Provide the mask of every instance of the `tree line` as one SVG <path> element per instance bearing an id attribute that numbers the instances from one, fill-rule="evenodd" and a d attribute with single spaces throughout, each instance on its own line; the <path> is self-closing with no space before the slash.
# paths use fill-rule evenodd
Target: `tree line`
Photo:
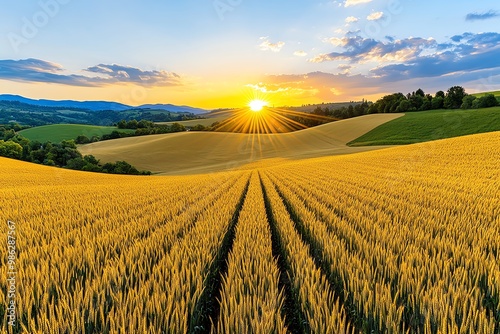
<path id="1" fill-rule="evenodd" d="M 369 103 L 365 101 L 357 104 L 352 104 L 347 107 L 332 110 L 325 108 L 317 107 L 313 112 L 314 114 L 342 119 L 359 116 L 367 114 L 384 113 L 394 113 L 443 109 L 476 109 L 492 107 L 500 105 L 499 99 L 492 94 L 486 94 L 480 97 L 467 94 L 464 88 L 460 86 L 454 86 L 445 91 L 438 91 L 433 95 L 427 94 L 421 89 L 405 95 L 402 93 L 395 93 L 385 96 L 373 103 Z"/>
<path id="2" fill-rule="evenodd" d="M 74 140 L 67 140 L 59 143 L 32 141 L 22 136 L 15 133 L 14 127 L 20 127 L 17 125 L 7 125 L 5 126 L 0 126 L 0 156 L 24 161 L 34 163 L 76 170 L 114 174 L 143 175 L 151 175 L 150 171 L 140 171 L 125 161 L 118 161 L 114 163 L 107 163 L 103 164 L 97 159 L 91 155 L 84 156 L 78 151 Z"/>
<path id="3" fill-rule="evenodd" d="M 134 119 L 129 121 L 121 120 L 115 124 L 119 129 L 132 129 L 136 131 L 129 133 L 115 130 L 110 133 L 99 136 L 88 137 L 84 135 L 79 135 L 75 140 L 75 144 L 86 144 L 95 142 L 136 136 L 173 133 L 186 131 L 185 126 L 179 123 L 174 123 L 170 125 L 162 125 L 146 120 L 142 120 L 138 121 Z"/>

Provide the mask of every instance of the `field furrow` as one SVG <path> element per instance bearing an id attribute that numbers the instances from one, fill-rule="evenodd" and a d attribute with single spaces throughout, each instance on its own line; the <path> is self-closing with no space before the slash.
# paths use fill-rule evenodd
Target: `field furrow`
<path id="1" fill-rule="evenodd" d="M 314 165 L 313 177 L 305 179 L 302 172 L 306 166 L 302 165 L 286 169 L 272 168 L 267 172 L 285 196 L 291 209 L 308 228 L 306 232 L 314 241 L 318 251 L 323 250 L 325 259 L 330 264 L 332 273 L 340 273 L 344 292 L 356 307 L 357 315 L 368 330 L 397 333 L 407 328 L 413 332 L 431 333 L 448 330 L 481 333 L 492 333 L 499 330 L 498 275 L 498 217 L 495 213 L 499 193 L 488 183 L 486 187 L 477 188 L 474 182 L 464 183 L 464 179 L 478 180 L 477 185 L 499 173 L 489 159 L 488 153 L 475 150 L 467 154 L 485 162 L 477 171 L 466 173 L 460 168 L 460 175 L 450 176 L 450 166 L 436 159 L 431 153 L 427 153 L 427 159 L 433 162 L 434 178 L 424 178 L 427 171 L 418 166 L 425 160 L 406 166 L 405 179 L 394 178 L 386 166 L 377 166 L 378 159 L 373 159 L 376 165 L 358 172 L 356 160 L 352 166 L 347 158 L 335 167 L 345 170 L 340 175 L 326 165 Z M 397 161 L 393 155 L 388 158 Z"/>
<path id="2" fill-rule="evenodd" d="M 289 327 L 291 331 L 299 333 L 349 333 L 353 330 L 347 319 L 344 307 L 339 303 L 339 299 L 334 296 L 334 292 L 327 279 L 310 255 L 310 247 L 303 242 L 300 235 L 295 229 L 295 225 L 274 186 L 265 174 L 260 174 L 269 219 L 271 224 L 275 242 L 280 254 L 284 261 L 284 265 L 291 284 L 290 294 L 286 297 L 292 299 L 298 319 L 294 319 L 296 328 Z"/>
<path id="3" fill-rule="evenodd" d="M 262 191 L 258 175 L 254 172 L 251 179 L 247 196 L 244 203 L 236 229 L 234 245 L 228 259 L 228 269 L 227 274 L 224 278 L 221 298 L 220 313 L 214 333 L 286 333 L 287 331 L 281 316 L 281 310 L 283 303 L 283 296 L 279 286 L 279 278 L 280 274 L 276 260 L 273 256 L 271 234 L 265 208 Z"/>
<path id="4" fill-rule="evenodd" d="M 392 298 L 389 290 L 383 281 L 379 282 L 375 277 L 363 277 L 366 283 L 377 281 L 377 286 L 356 285 L 344 284 L 345 280 L 348 279 L 345 268 L 352 265 L 356 270 L 364 270 L 356 266 L 360 264 L 367 263 L 371 260 L 361 256 L 357 253 L 348 250 L 346 240 L 333 233 L 331 226 L 317 219 L 317 212 L 311 211 L 298 194 L 296 186 L 292 192 L 286 183 L 272 177 L 277 192 L 294 222 L 303 240 L 308 244 L 315 262 L 327 278 L 340 301 L 346 309 L 351 322 L 364 332 L 397 332 L 403 329 L 401 321 L 404 308 L 394 301 L 387 303 L 388 309 L 375 309 L 363 299 L 363 289 L 377 289 L 377 297 L 382 298 Z"/>
<path id="5" fill-rule="evenodd" d="M 226 275 L 228 267 L 228 258 L 229 254 L 233 248 L 236 226 L 238 223 L 242 208 L 249 189 L 250 180 L 248 180 L 244 190 L 241 194 L 239 201 L 233 214 L 228 228 L 222 240 L 221 245 L 214 259 L 211 264 L 204 282 L 204 286 L 203 291 L 195 306 L 189 322 L 189 333 L 208 333 L 212 327 L 213 323 L 217 321 L 220 306 L 219 302 L 221 293 L 223 277 Z"/>
<path id="6" fill-rule="evenodd" d="M 0 247 L 0 334 L 21 333 L 244 333 L 248 332 L 307 333 L 406 333 L 426 334 L 457 333 L 500 334 L 500 184 L 499 133 L 452 139 L 354 155 L 297 161 L 263 162 L 244 169 L 225 173 L 162 177 L 141 177 L 102 175 L 57 169 L 0 158 L 0 217 L 5 235 L 15 225 L 15 253 L 10 233 L 6 247 Z M 15 302 L 16 327 L 7 325 L 13 295 Z M 15 290 L 12 296 L 11 270 L 15 270 Z"/>

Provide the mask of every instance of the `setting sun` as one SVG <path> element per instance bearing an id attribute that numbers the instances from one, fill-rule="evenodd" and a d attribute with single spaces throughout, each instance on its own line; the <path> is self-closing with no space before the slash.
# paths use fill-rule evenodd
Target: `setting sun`
<path id="1" fill-rule="evenodd" d="M 255 99 L 257 100 L 252 100 L 249 104 L 250 109 L 255 112 L 260 112 L 263 108 L 263 107 L 267 106 L 267 102 L 264 102 L 266 101 Z"/>

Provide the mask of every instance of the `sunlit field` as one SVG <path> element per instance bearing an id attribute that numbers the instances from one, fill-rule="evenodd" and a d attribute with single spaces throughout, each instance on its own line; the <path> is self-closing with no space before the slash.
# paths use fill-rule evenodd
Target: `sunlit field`
<path id="1" fill-rule="evenodd" d="M 500 1 L 496 0 L 466 1 L 347 0 L 261 1 L 244 0 L 172 1 L 35 0 L 2 2 L 0 18 L 0 301 L 0 334 L 500 334 Z"/>
<path id="2" fill-rule="evenodd" d="M 300 160 L 267 165 L 265 160 L 254 167 L 228 172 L 182 176 L 141 177 L 104 175 L 63 170 L 0 158 L 0 220 L 16 222 L 17 235 L 17 333 L 242 333 L 246 331 L 260 333 L 498 333 L 500 316 L 500 162 L 498 156 L 500 133 L 496 132 L 356 154 Z M 1 332 L 6 334 L 7 270 L 1 270 L 0 306 Z M 0 267 L 7 268 L 6 247 L 1 247 Z"/>
<path id="3" fill-rule="evenodd" d="M 403 116 L 403 114 L 379 114 L 364 116 L 330 123 L 298 131 L 286 133 L 267 133 L 197 132 L 192 131 L 179 133 L 126 138 L 95 143 L 79 147 L 80 152 L 85 155 L 93 155 L 105 162 L 111 162 L 125 160 L 131 163 L 139 169 L 152 171 L 158 174 L 187 174 L 213 172 L 241 167 L 265 159 L 299 159 L 353 153 L 376 149 L 381 147 L 348 147 L 346 144 L 380 125 Z M 234 115 L 231 122 L 249 127 L 253 124 L 257 127 L 258 119 L 267 121 L 266 108 L 259 112 L 253 112 L 249 109 L 242 110 Z"/>

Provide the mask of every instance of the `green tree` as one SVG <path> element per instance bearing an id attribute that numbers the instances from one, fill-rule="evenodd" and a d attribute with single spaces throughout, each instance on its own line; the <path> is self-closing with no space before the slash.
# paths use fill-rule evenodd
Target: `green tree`
<path id="1" fill-rule="evenodd" d="M 82 170 L 83 168 L 86 164 L 83 158 L 79 157 L 78 158 L 74 158 L 68 161 L 66 166 L 65 167 L 69 169 L 76 170 Z"/>
<path id="2" fill-rule="evenodd" d="M 435 97 L 440 97 L 444 99 L 445 97 L 445 93 L 442 91 L 438 91 L 437 93 L 436 91 Z"/>
<path id="3" fill-rule="evenodd" d="M 117 161 L 115 164 L 113 173 L 118 174 L 125 174 L 138 175 L 139 173 L 139 171 L 134 167 L 128 163 L 124 161 Z"/>
<path id="4" fill-rule="evenodd" d="M 484 99 L 484 106 L 485 108 L 497 106 L 498 105 L 498 101 L 494 95 L 492 94 L 487 94 L 484 96 L 480 98 Z"/>
<path id="5" fill-rule="evenodd" d="M 406 100 L 401 100 L 400 104 L 399 102 L 398 111 L 401 112 L 407 112 L 411 107 L 411 102 L 405 99 Z"/>
<path id="6" fill-rule="evenodd" d="M 494 95 L 492 94 L 488 94 L 486 95 L 478 98 L 473 101 L 472 108 L 476 109 L 481 108 L 486 108 L 496 106 L 498 105 L 498 101 Z"/>
<path id="7" fill-rule="evenodd" d="M 424 96 L 423 98 L 420 94 L 416 94 L 412 96 L 409 101 L 411 105 L 411 110 L 421 110 L 422 105 L 424 102 Z"/>
<path id="8" fill-rule="evenodd" d="M 125 129 L 127 126 L 127 122 L 125 120 L 121 120 L 117 123 L 117 127 L 120 129 Z"/>
<path id="9" fill-rule="evenodd" d="M 15 131 L 11 129 L 3 131 L 3 135 L 1 139 L 7 141 L 15 137 L 16 135 Z"/>
<path id="10" fill-rule="evenodd" d="M 139 120 L 137 127 L 140 128 L 150 128 L 154 126 L 154 123 L 150 121 L 145 120 L 141 120 L 140 122 Z"/>
<path id="11" fill-rule="evenodd" d="M 84 161 L 89 164 L 99 165 L 99 161 L 95 156 L 91 155 L 87 155 L 83 157 Z"/>
<path id="12" fill-rule="evenodd" d="M 472 95 L 467 95 L 463 98 L 463 102 L 461 106 L 461 109 L 471 109 L 473 105 L 474 100 L 476 100 L 476 97 Z"/>
<path id="13" fill-rule="evenodd" d="M 80 135 L 75 139 L 75 143 L 78 144 L 86 144 L 90 143 L 90 139 L 86 136 L 84 135 Z"/>
<path id="14" fill-rule="evenodd" d="M 415 93 L 415 95 L 420 96 L 423 98 L 424 96 L 425 98 L 425 94 L 423 90 L 419 88 Z"/>
<path id="15" fill-rule="evenodd" d="M 432 104 L 431 100 L 427 99 L 424 99 L 424 101 L 421 106 L 420 109 L 420 110 L 424 111 L 429 110 L 432 108 Z"/>
<path id="16" fill-rule="evenodd" d="M 130 129 L 137 129 L 138 127 L 138 121 L 134 119 L 135 120 L 129 120 L 131 121 L 127 122 L 127 128 Z"/>
<path id="17" fill-rule="evenodd" d="M 23 147 L 19 144 L 12 141 L 6 141 L 0 140 L 0 156 L 6 157 L 8 158 L 19 159 L 22 157 L 23 151 Z"/>
<path id="18" fill-rule="evenodd" d="M 444 107 L 447 109 L 459 109 L 463 102 L 463 98 L 467 95 L 464 88 L 460 86 L 454 86 L 450 88 L 449 88 L 446 95 L 444 102 Z"/>
<path id="19" fill-rule="evenodd" d="M 170 131 L 173 132 L 179 132 L 186 131 L 186 129 L 183 124 L 177 123 L 173 123 L 170 127 Z"/>
<path id="20" fill-rule="evenodd" d="M 190 129 L 193 131 L 207 131 L 208 129 L 204 125 L 198 124 L 194 126 Z"/>
<path id="21" fill-rule="evenodd" d="M 83 171 L 92 172 L 101 172 L 102 174 L 102 168 L 97 165 L 91 164 L 87 164 L 83 166 L 81 170 Z"/>
<path id="22" fill-rule="evenodd" d="M 444 104 L 444 98 L 440 96 L 437 96 L 432 99 L 431 104 L 432 109 L 439 109 L 443 108 Z"/>

